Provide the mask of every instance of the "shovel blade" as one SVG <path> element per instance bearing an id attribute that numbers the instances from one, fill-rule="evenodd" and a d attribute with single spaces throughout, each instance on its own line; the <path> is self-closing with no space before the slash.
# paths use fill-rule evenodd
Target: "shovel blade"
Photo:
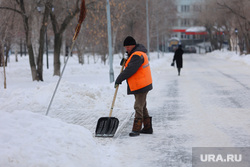
<path id="1" fill-rule="evenodd" d="M 119 120 L 117 118 L 113 117 L 100 117 L 102 118 L 98 118 L 100 119 L 98 120 L 96 129 L 95 134 L 96 137 L 113 137 L 117 129 L 119 124 Z"/>

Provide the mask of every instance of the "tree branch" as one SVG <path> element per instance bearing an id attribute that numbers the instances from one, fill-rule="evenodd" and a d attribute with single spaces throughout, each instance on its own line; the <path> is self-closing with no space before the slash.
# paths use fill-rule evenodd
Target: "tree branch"
<path id="1" fill-rule="evenodd" d="M 16 2 L 19 6 L 20 4 L 19 0 L 16 0 Z"/>
<path id="2" fill-rule="evenodd" d="M 19 14 L 23 15 L 25 14 L 20 11 L 9 7 L 0 7 L 0 9 L 7 10 L 9 10 L 15 12 Z"/>
<path id="3" fill-rule="evenodd" d="M 217 2 L 218 5 L 222 7 L 224 7 L 228 9 L 234 14 L 238 16 L 244 20 L 245 20 L 249 22 L 246 17 L 241 15 L 241 14 L 238 13 L 230 7 L 224 2 L 224 4 L 220 4 L 222 3 Z"/>

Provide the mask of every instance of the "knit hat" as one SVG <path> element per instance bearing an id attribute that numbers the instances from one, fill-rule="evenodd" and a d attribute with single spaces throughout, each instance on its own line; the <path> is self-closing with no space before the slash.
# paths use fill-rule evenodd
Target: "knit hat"
<path id="1" fill-rule="evenodd" d="M 136 45 L 136 42 L 134 38 L 130 36 L 127 36 L 124 41 L 123 47 L 124 46 Z"/>

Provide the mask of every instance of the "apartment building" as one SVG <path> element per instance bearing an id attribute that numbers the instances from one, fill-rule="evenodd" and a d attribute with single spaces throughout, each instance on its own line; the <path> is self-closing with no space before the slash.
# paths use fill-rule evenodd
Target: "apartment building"
<path id="1" fill-rule="evenodd" d="M 187 45 L 195 44 L 204 40 L 206 33 L 205 28 L 200 26 L 196 19 L 197 15 L 197 13 L 203 9 L 205 7 L 201 4 L 206 0 L 175 0 L 176 5 L 177 9 L 177 20 L 174 21 L 173 26 L 171 37 L 175 37 L 180 39 L 182 44 Z"/>

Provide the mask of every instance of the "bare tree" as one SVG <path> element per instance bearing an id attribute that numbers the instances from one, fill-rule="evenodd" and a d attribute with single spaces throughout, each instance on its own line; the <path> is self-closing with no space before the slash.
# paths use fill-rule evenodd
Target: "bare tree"
<path id="1" fill-rule="evenodd" d="M 216 3 L 216 0 L 212 0 L 208 2 L 206 1 L 203 5 L 202 3 L 202 8 L 198 13 L 197 11 L 197 16 L 199 24 L 200 24 L 207 28 L 206 29 L 208 33 L 208 37 L 211 44 L 213 50 L 218 49 L 219 49 L 219 44 L 218 46 L 219 40 L 220 32 L 223 25 L 221 21 L 223 19 L 222 14 L 223 13 L 221 9 L 219 9 Z"/>
<path id="2" fill-rule="evenodd" d="M 54 33 L 54 75 L 60 75 L 60 55 L 62 46 L 62 42 L 64 39 L 69 46 L 75 28 L 74 26 L 77 20 L 77 15 L 80 10 L 80 0 L 10 0 L 0 3 L 0 9 L 11 11 L 17 13 L 22 18 L 24 35 L 29 55 L 29 61 L 33 80 L 43 81 L 43 55 L 45 38 L 44 38 L 46 30 L 50 30 L 51 26 Z M 132 1 L 114 0 L 110 0 L 112 26 L 113 48 L 114 53 L 123 52 L 122 42 L 127 35 L 131 35 L 135 37 L 139 43 L 146 45 L 146 4 L 145 0 Z M 106 6 L 106 1 L 90 0 L 86 0 L 86 7 L 88 11 L 87 17 L 76 43 L 77 52 L 79 56 L 79 62 L 83 64 L 84 60 L 81 55 L 88 52 L 94 55 L 102 55 L 101 58 L 105 64 L 108 50 L 107 43 L 107 29 Z M 151 39 L 155 38 L 156 24 L 158 28 L 160 34 L 166 34 L 170 27 L 169 20 L 174 18 L 173 0 L 167 0 L 163 1 L 157 0 L 157 2 L 149 1 L 150 23 L 150 29 Z M 21 35 L 14 35 L 17 39 L 14 41 L 20 41 Z"/>
<path id="3" fill-rule="evenodd" d="M 52 6 L 48 4 L 53 0 L 40 1 L 26 0 L 21 0 L 19 1 L 15 0 L 11 0 L 5 3 L 2 3 L 0 9 L 3 9 L 12 11 L 16 13 L 20 14 L 23 20 L 23 24 L 25 33 L 26 42 L 28 50 L 29 56 L 29 62 L 30 64 L 32 77 L 33 81 L 35 80 L 39 81 L 43 81 L 42 71 L 42 67 L 43 63 L 42 64 L 43 48 L 43 44 L 40 43 L 44 42 L 44 36 L 45 22 L 47 22 L 48 14 L 48 9 L 49 11 L 51 7 Z M 39 3 L 45 3 L 45 9 L 43 22 L 41 26 L 40 33 L 40 41 L 39 39 L 41 48 L 39 49 L 38 62 L 36 62 L 32 41 L 32 22 L 37 12 L 37 8 L 39 5 Z"/>
<path id="4" fill-rule="evenodd" d="M 177 13 L 175 4 L 174 4 L 173 0 L 163 0 L 165 1 L 159 0 L 155 0 L 150 2 L 152 3 L 149 5 L 151 9 L 150 19 L 151 27 L 151 42 L 153 46 L 150 47 L 155 48 L 157 48 L 155 50 L 161 49 L 159 47 L 159 46 L 163 38 L 164 40 L 166 36 L 169 37 L 172 32 L 172 26 L 173 26 L 172 22 L 173 22 L 177 19 L 176 14 Z M 163 42 L 164 43 L 166 41 L 163 41 Z"/>
<path id="5" fill-rule="evenodd" d="M 39 45 L 39 51 L 37 63 L 37 75 L 39 80 L 43 81 L 43 59 L 44 49 L 45 37 L 45 33 L 47 30 L 48 22 L 48 18 L 50 13 L 52 9 L 52 0 L 46 0 L 44 3 L 44 11 L 43 15 L 42 24 L 40 28 Z"/>
<path id="6" fill-rule="evenodd" d="M 234 29 L 235 28 L 237 28 L 239 33 L 239 36 L 235 38 L 239 38 L 239 42 L 238 44 L 240 47 L 241 54 L 243 53 L 244 45 L 246 48 L 246 50 L 249 55 L 250 51 L 250 31 L 249 33 L 250 27 L 250 9 L 249 11 L 250 5 L 250 1 L 248 0 L 234 1 L 236 0 L 226 0 L 228 1 L 222 0 L 218 0 L 217 5 L 227 10 L 227 12 L 230 12 L 234 17 L 232 18 L 233 20 L 234 18 L 233 23 L 234 28 L 232 27 L 232 33 L 234 33 Z"/>
<path id="7" fill-rule="evenodd" d="M 63 4 L 61 0 L 54 0 L 53 3 L 54 8 L 53 9 L 50 14 L 54 35 L 54 75 L 56 75 L 60 76 L 60 55 L 62 43 L 63 34 L 70 22 L 76 15 L 80 10 L 79 5 L 80 0 L 69 1 L 65 0 Z M 63 7 L 65 3 L 67 7 Z"/>
<path id="8" fill-rule="evenodd" d="M 23 23 L 25 32 L 26 42 L 29 54 L 29 60 L 31 69 L 32 77 L 33 80 L 38 80 L 37 75 L 36 66 L 34 56 L 33 47 L 31 41 L 31 28 L 30 24 L 31 16 L 34 10 L 34 5 L 31 1 L 27 7 L 25 4 L 24 0 L 16 1 L 12 0 L 10 4 L 11 6 L 10 8 L 9 6 L 1 7 L 0 9 L 7 9 L 15 12 L 20 14 L 21 15 L 23 19 Z M 18 9 L 15 8 L 17 4 L 18 8 Z"/>
<path id="9" fill-rule="evenodd" d="M 250 36 L 249 32 L 250 24 L 250 13 L 249 9 L 250 5 L 250 1 L 248 0 L 234 1 L 236 0 L 210 0 L 205 2 L 203 10 L 199 13 L 198 18 L 199 18 L 199 22 L 205 26 L 208 32 L 210 41 L 213 49 L 220 49 L 224 40 L 224 33 L 228 38 L 229 48 L 234 48 L 230 45 L 233 43 L 229 41 L 233 38 L 238 40 L 237 46 L 238 44 L 242 55 L 245 46 L 247 53 L 250 53 Z M 238 30 L 238 34 L 235 34 L 236 27 Z"/>
<path id="10" fill-rule="evenodd" d="M 5 66 L 7 66 L 7 62 L 9 55 L 13 42 L 15 42 L 16 38 L 19 34 L 20 24 L 20 17 L 19 15 L 8 10 L 0 10 L 0 16 L 1 14 L 0 21 L 2 24 L 0 28 L 0 50 L 1 48 L 0 56 L 1 57 L 3 53 L 2 52 L 3 48 L 5 53 L 4 54 L 6 57 L 5 62 Z M 2 65 L 1 61 L 2 59 L 0 58 L 0 66 Z"/>
<path id="11" fill-rule="evenodd" d="M 3 24 L 0 28 L 0 38 L 1 36 L 0 45 L 0 67 L 3 67 L 4 81 L 4 89 L 8 88 L 7 87 L 6 68 L 9 54 L 11 40 L 12 40 L 10 33 L 10 29 L 13 29 L 13 22 L 14 18 L 13 16 L 11 17 L 10 13 L 7 13 L 1 17 L 2 24 Z M 12 18 L 12 20 L 11 22 L 7 21 L 11 18 Z M 4 58 L 5 57 L 7 58 Z"/>
<path id="12" fill-rule="evenodd" d="M 92 56 L 96 57 L 96 53 L 97 54 L 101 55 L 101 59 L 104 64 L 105 64 L 107 59 L 108 45 L 107 25 L 106 10 L 106 1 L 98 1 L 89 6 L 88 7 L 88 14 L 86 20 L 86 21 L 83 26 L 85 26 L 84 27 L 80 35 L 76 44 L 77 45 L 78 53 L 82 54 L 88 52 L 92 53 Z M 112 29 L 113 49 L 113 53 L 116 52 L 115 48 L 117 48 L 116 45 L 116 39 L 118 32 L 124 28 L 124 24 L 122 19 L 124 15 L 125 11 L 126 4 L 124 1 L 118 0 L 110 0 Z M 81 57 L 80 54 L 79 57 Z"/>

